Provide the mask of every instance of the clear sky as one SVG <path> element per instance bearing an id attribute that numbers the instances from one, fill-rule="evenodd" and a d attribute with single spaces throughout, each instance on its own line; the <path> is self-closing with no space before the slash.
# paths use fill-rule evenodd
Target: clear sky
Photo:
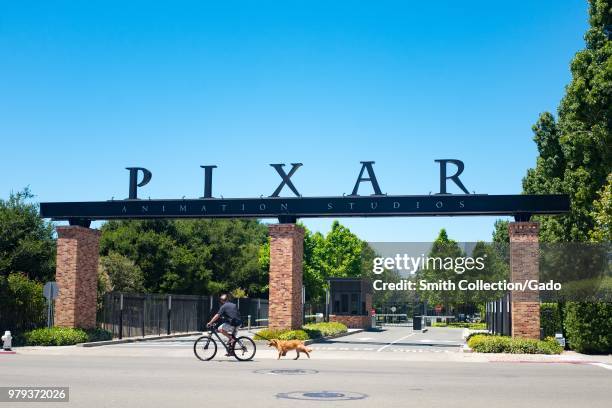
<path id="1" fill-rule="evenodd" d="M 305 163 L 292 179 L 304 196 L 349 194 L 360 170 L 359 160 L 373 160 L 382 191 L 391 194 L 427 194 L 438 190 L 436 158 L 461 158 L 467 165 L 462 179 L 470 191 L 492 194 L 520 193 L 524 172 L 535 164 L 536 149 L 530 128 L 542 110 L 555 111 L 570 76 L 569 61 L 582 46 L 587 23 L 586 0 L 501 2 L 485 1 L 225 1 L 221 2 L 141 1 L 0 1 L 0 198 L 29 185 L 38 201 L 81 201 L 128 197 L 128 166 L 143 166 L 153 171 L 153 180 L 139 192 L 143 197 L 162 198 L 200 197 L 203 189 L 202 164 L 216 164 L 213 194 L 228 197 L 255 197 L 272 194 L 280 179 L 268 163 Z M 461 241 L 490 240 L 494 217 L 342 219 L 355 233 L 370 241 L 429 241 L 445 226 L 451 237 Z M 307 227 L 327 232 L 332 219 L 306 220 Z"/>

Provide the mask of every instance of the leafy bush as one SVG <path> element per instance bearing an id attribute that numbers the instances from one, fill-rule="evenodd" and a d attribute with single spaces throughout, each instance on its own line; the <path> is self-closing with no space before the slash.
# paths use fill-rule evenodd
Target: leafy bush
<path id="1" fill-rule="evenodd" d="M 0 276 L 0 327 L 4 330 L 10 330 L 14 336 L 15 336 L 44 325 L 46 321 L 46 301 L 43 296 L 42 291 L 43 285 L 33 280 L 29 279 L 26 275 L 19 273 L 13 273 L 6 276 Z"/>
<path id="2" fill-rule="evenodd" d="M 558 354 L 563 351 L 562 347 L 556 342 L 554 338 L 549 337 L 544 340 L 527 339 L 493 335 L 483 335 L 479 334 L 470 337 L 468 341 L 468 346 L 477 352 L 486 353 L 501 353 L 524 354 Z"/>
<path id="3" fill-rule="evenodd" d="M 88 341 L 88 335 L 84 330 L 76 328 L 66 328 L 55 327 L 51 328 L 42 328 L 33 330 L 29 332 L 25 333 L 26 344 L 33 346 L 58 346 L 73 345 L 79 343 L 83 343 Z"/>
<path id="4" fill-rule="evenodd" d="M 564 311 L 564 326 L 568 342 L 571 349 L 582 353 L 603 354 L 607 354 L 612 353 L 612 303 L 602 302 L 567 302 Z"/>
<path id="5" fill-rule="evenodd" d="M 305 340 L 340 334 L 347 332 L 347 328 L 344 324 L 336 322 L 305 324 L 301 330 L 289 330 L 267 329 L 260 330 L 254 337 L 255 340 L 269 340 L 273 339 L 288 340 Z"/>
<path id="6" fill-rule="evenodd" d="M 268 329 L 262 329 L 255 334 L 254 339 L 255 340 L 264 340 L 279 339 L 281 335 L 289 331 L 290 330 Z"/>
<path id="7" fill-rule="evenodd" d="M 303 329 L 307 331 L 318 331 L 322 337 L 329 336 L 347 332 L 347 326 L 341 323 L 335 322 L 322 322 L 320 323 L 316 323 L 304 325 Z"/>
<path id="8" fill-rule="evenodd" d="M 562 327 L 561 316 L 558 305 L 557 303 L 542 303 L 540 307 L 541 326 L 544 333 L 544 337 L 555 336 L 555 334 L 561 332 Z"/>
<path id="9" fill-rule="evenodd" d="M 282 333 L 279 337 L 280 340 L 307 340 L 311 338 L 307 332 L 303 330 L 291 330 L 284 333 Z"/>
<path id="10" fill-rule="evenodd" d="M 493 334 L 485 332 L 475 332 L 468 334 L 468 335 L 465 339 L 466 343 L 467 342 L 473 337 L 478 335 L 479 336 L 493 336 Z"/>
<path id="11" fill-rule="evenodd" d="M 486 329 L 486 323 L 484 322 L 475 323 L 463 322 L 451 322 L 447 323 L 439 322 L 433 322 L 431 327 L 441 327 L 462 328 L 466 328 L 476 330 L 482 330 Z"/>

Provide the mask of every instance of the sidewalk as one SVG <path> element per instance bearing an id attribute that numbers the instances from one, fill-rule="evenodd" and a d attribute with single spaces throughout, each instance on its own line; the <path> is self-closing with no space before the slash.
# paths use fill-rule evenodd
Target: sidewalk
<path id="1" fill-rule="evenodd" d="M 612 366 L 612 356 L 594 356 L 571 352 L 565 352 L 560 355 L 504 354 L 464 353 L 460 352 L 446 353 L 407 353 L 348 351 L 337 351 L 315 350 L 311 355 L 312 359 L 333 360 L 403 361 L 410 362 L 451 362 L 486 363 L 490 362 L 509 363 L 572 363 L 576 364 L 599 363 Z M 109 346 L 91 348 L 76 346 L 58 346 L 52 347 L 34 346 L 13 348 L 17 354 L 0 356 L 0 360 L 4 358 L 19 358 L 44 355 L 51 356 L 62 356 L 69 355 L 106 357 L 107 356 L 134 358 L 170 357 L 175 358 L 195 358 L 191 348 L 167 348 L 163 346 L 155 347 L 125 347 L 125 345 L 107 345 Z M 264 342 L 257 342 L 256 360 L 268 359 L 272 360 L 277 358 L 278 353 Z"/>

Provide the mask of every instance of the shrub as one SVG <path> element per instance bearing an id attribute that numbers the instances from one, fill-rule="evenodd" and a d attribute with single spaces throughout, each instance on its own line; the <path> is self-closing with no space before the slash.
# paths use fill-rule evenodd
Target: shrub
<path id="1" fill-rule="evenodd" d="M 612 303 L 602 302 L 567 302 L 564 311 L 564 326 L 570 349 L 583 353 L 601 354 L 607 354 L 612 353 Z"/>
<path id="2" fill-rule="evenodd" d="M 562 326 L 560 311 L 557 303 L 542 303 L 540 307 L 541 325 L 545 338 L 550 336 L 554 337 L 556 333 L 561 332 Z"/>
<path id="3" fill-rule="evenodd" d="M 76 328 L 66 328 L 55 327 L 51 328 L 42 328 L 33 330 L 29 332 L 25 333 L 26 344 L 33 346 L 56 346 L 73 345 L 79 343 L 83 343 L 88 341 L 88 335 L 84 330 Z"/>
<path id="4" fill-rule="evenodd" d="M 501 353 L 524 354 L 558 354 L 563 351 L 562 347 L 556 342 L 554 338 L 549 337 L 544 340 L 513 338 L 507 336 L 487 335 L 477 334 L 469 338 L 468 342 L 468 346 L 477 352 L 486 353 Z"/>
<path id="5" fill-rule="evenodd" d="M 468 335 L 465 339 L 466 343 L 467 342 L 473 337 L 477 335 L 482 336 L 493 336 L 493 334 L 485 332 L 475 332 L 468 334 Z"/>
<path id="6" fill-rule="evenodd" d="M 26 275 L 19 273 L 14 273 L 7 276 L 0 276 L 0 327 L 3 330 L 10 330 L 15 337 L 27 331 L 43 326 L 46 321 L 46 301 L 42 293 L 43 284 L 30 279 Z"/>
<path id="7" fill-rule="evenodd" d="M 304 325 L 303 328 L 304 330 L 309 331 L 319 332 L 321 336 L 326 337 L 324 336 L 329 336 L 347 332 L 347 326 L 341 323 L 335 322 L 322 322 L 320 323 L 316 323 Z"/>
<path id="8" fill-rule="evenodd" d="M 281 340 L 307 340 L 311 338 L 307 332 L 303 330 L 291 330 L 283 333 L 279 336 L 280 341 Z"/>
<path id="9" fill-rule="evenodd" d="M 316 323 L 304 325 L 301 330 L 287 330 L 265 329 L 259 331 L 254 337 L 255 340 L 269 340 L 273 339 L 288 340 L 305 340 L 334 335 L 347 332 L 347 328 L 345 324 L 334 322 L 322 323 Z"/>
<path id="10" fill-rule="evenodd" d="M 281 335 L 289 331 L 289 330 L 267 329 L 262 329 L 255 334 L 254 339 L 255 340 L 264 340 L 279 339 Z"/>

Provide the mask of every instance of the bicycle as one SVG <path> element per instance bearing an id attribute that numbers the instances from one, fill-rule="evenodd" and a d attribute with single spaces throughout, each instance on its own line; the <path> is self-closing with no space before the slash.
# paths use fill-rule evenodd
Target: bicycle
<path id="1" fill-rule="evenodd" d="M 219 342 L 223 345 L 227 353 L 233 356 L 240 361 L 249 361 L 254 357 L 256 350 L 255 342 L 251 338 L 244 336 L 236 337 L 232 334 L 233 345 L 224 342 L 218 333 L 216 325 L 212 325 L 209 329 L 209 333 L 198 338 L 194 343 L 193 350 L 197 358 L 203 361 L 209 361 L 214 358 L 217 352 L 217 343 L 213 337 L 214 335 Z"/>

